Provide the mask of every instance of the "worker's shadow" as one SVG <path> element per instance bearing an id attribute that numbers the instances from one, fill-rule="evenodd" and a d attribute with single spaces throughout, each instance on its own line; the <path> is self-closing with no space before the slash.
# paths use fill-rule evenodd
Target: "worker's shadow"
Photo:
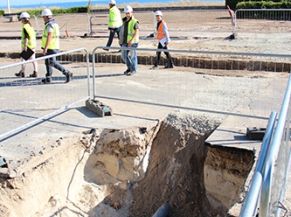
<path id="1" fill-rule="evenodd" d="M 7 87 L 24 86 L 29 86 L 38 85 L 42 84 L 41 79 L 39 78 L 35 79 L 19 79 L 11 81 L 4 82 L 0 82 L 0 87 Z M 6 77 L 5 79 L 11 79 Z M 14 76 L 13 78 L 15 78 Z"/>

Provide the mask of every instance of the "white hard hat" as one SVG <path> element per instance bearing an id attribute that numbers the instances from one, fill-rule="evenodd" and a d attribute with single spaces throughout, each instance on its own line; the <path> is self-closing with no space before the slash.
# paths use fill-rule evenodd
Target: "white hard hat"
<path id="1" fill-rule="evenodd" d="M 133 11 L 132 7 L 128 5 L 124 8 L 124 13 L 132 13 Z"/>
<path id="2" fill-rule="evenodd" d="M 155 12 L 155 16 L 163 16 L 162 12 L 159 10 Z"/>
<path id="3" fill-rule="evenodd" d="M 52 16 L 53 15 L 50 9 L 46 8 L 44 10 L 43 8 L 41 15 L 42 17 L 47 16 Z"/>
<path id="4" fill-rule="evenodd" d="M 19 17 L 19 19 L 29 19 L 30 17 L 30 15 L 26 12 L 22 12 Z"/>
<path id="5" fill-rule="evenodd" d="M 109 0 L 109 4 L 113 4 L 112 5 L 114 4 L 115 6 L 116 2 L 115 0 Z"/>

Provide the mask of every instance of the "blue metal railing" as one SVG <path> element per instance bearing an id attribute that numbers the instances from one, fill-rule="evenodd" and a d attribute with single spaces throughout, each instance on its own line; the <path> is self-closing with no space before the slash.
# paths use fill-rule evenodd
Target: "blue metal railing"
<path id="1" fill-rule="evenodd" d="M 279 204 L 284 197 L 286 186 L 286 182 L 291 150 L 290 145 L 290 127 L 291 109 L 290 105 L 291 91 L 291 75 L 289 75 L 288 82 L 277 122 L 276 121 L 276 113 L 272 112 L 269 119 L 268 125 L 256 167 L 249 190 L 245 199 L 240 215 L 242 217 L 249 217 L 256 216 L 258 205 L 260 217 L 279 216 L 280 212 Z"/>

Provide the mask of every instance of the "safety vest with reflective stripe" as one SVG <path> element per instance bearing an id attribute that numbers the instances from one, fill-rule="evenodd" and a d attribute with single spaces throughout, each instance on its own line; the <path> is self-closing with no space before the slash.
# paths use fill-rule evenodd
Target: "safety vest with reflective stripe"
<path id="1" fill-rule="evenodd" d="M 55 49 L 59 49 L 59 27 L 57 23 L 53 22 L 48 22 L 45 27 L 43 32 L 41 46 L 43 48 L 45 48 L 47 40 L 48 34 L 48 25 L 51 25 L 53 29 L 52 34 L 52 38 L 50 43 L 47 48 L 52 50 Z"/>
<path id="2" fill-rule="evenodd" d="M 133 39 L 135 40 L 132 40 L 134 33 L 136 30 L 135 31 L 134 27 L 138 22 L 139 21 L 132 16 L 131 20 L 128 23 L 128 27 L 127 42 L 129 42 L 131 40 L 132 43 L 138 43 L 139 41 L 139 37 L 137 34 L 136 37 Z"/>
<path id="3" fill-rule="evenodd" d="M 160 40 L 166 37 L 164 30 L 164 25 L 166 25 L 166 22 L 162 20 L 160 24 L 159 25 L 158 30 L 157 28 L 157 33 L 156 37 L 159 41 Z"/>
<path id="4" fill-rule="evenodd" d="M 122 20 L 121 16 L 120 11 L 116 6 L 114 6 L 109 9 L 109 18 L 108 27 L 111 28 L 117 28 L 121 26 L 122 24 Z"/>
<path id="5" fill-rule="evenodd" d="M 34 49 L 36 46 L 36 36 L 35 32 L 33 28 L 30 24 L 27 23 L 23 25 L 21 36 L 21 44 L 23 49 L 25 45 L 25 36 L 24 29 L 28 35 L 28 40 L 27 47 L 31 48 L 29 49 Z"/>

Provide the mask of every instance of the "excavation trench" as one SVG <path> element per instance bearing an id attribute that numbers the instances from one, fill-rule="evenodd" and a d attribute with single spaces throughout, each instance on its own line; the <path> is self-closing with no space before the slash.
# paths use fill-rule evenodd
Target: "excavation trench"
<path id="1" fill-rule="evenodd" d="M 291 65 L 288 61 L 273 60 L 267 59 L 263 59 L 253 60 L 249 58 L 245 58 L 239 57 L 235 58 L 213 57 L 207 55 L 201 56 L 196 54 L 193 56 L 182 55 L 178 53 L 176 57 L 172 57 L 174 65 L 180 67 L 198 68 L 202 69 L 229 70 L 238 70 L 259 71 L 282 72 L 289 72 Z M 123 63 L 120 54 L 113 54 L 95 53 L 95 61 L 98 63 Z M 138 57 L 138 63 L 142 65 L 154 65 L 156 56 L 150 55 L 141 51 Z M 86 54 L 68 54 L 59 57 L 61 61 L 66 62 L 71 61 L 86 62 Z M 4 52 L 0 53 L 0 57 L 16 59 L 19 59 L 19 53 L 15 52 L 6 53 Z M 166 65 L 166 59 L 162 56 L 160 60 L 160 65 Z M 92 62 L 92 56 L 90 53 L 89 57 L 89 61 Z M 38 53 L 37 56 L 41 56 Z"/>
<path id="2" fill-rule="evenodd" d="M 241 203 L 241 196 L 244 192 L 247 179 L 254 163 L 254 153 L 250 151 L 232 148 L 214 147 L 205 144 L 205 140 L 215 129 L 219 125 L 218 121 L 200 116 L 178 115 L 170 114 L 166 119 L 152 127 L 138 127 L 127 129 L 115 129 L 93 130 L 86 132 L 79 138 L 63 139 L 61 144 L 57 146 L 52 155 L 39 165 L 28 170 L 19 176 L 12 178 L 2 178 L 0 192 L 0 216 L 15 217 L 50 217 L 54 216 L 71 217 L 78 216 L 101 217 L 151 217 L 159 207 L 167 201 L 170 206 L 170 216 L 188 217 L 193 216 L 209 217 L 216 216 L 232 216 L 229 211 Z"/>

